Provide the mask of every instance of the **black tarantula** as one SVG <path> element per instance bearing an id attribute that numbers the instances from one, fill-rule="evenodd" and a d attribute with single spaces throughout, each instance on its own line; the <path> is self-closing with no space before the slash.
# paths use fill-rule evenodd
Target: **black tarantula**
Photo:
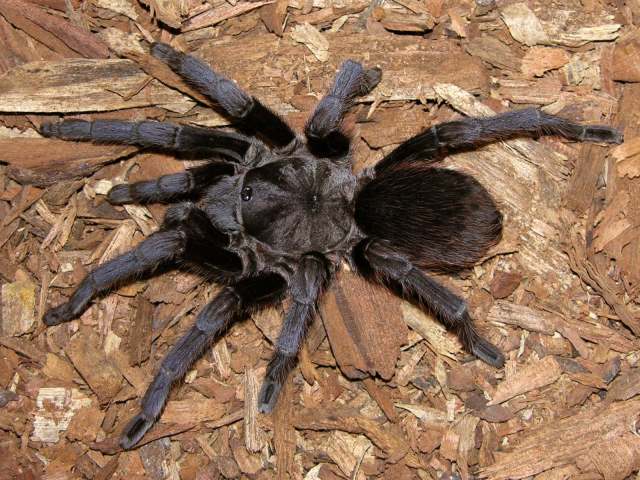
<path id="1" fill-rule="evenodd" d="M 94 298 L 127 281 L 166 266 L 195 265 L 225 287 L 198 315 L 194 325 L 169 351 L 142 400 L 140 413 L 128 423 L 121 439 L 122 448 L 133 448 L 160 416 L 171 389 L 209 345 L 235 321 L 288 295 L 292 299 L 259 395 L 259 410 L 264 413 L 272 411 L 282 386 L 292 368 L 319 299 L 344 259 L 365 277 L 385 285 L 427 306 L 448 326 L 456 330 L 465 348 L 490 365 L 501 367 L 505 359 L 499 350 L 476 332 L 464 300 L 428 276 L 424 271 L 453 271 L 473 265 L 500 238 L 502 216 L 485 188 L 469 175 L 433 166 L 447 153 L 521 135 L 556 134 L 572 140 L 618 143 L 623 139 L 617 130 L 604 126 L 584 126 L 531 108 L 486 118 L 471 118 L 438 124 L 401 144 L 372 168 L 356 176 L 352 172 L 349 136 L 342 130 L 342 119 L 357 97 L 368 94 L 381 80 L 380 68 L 366 69 L 351 59 L 343 63 L 328 93 L 322 98 L 305 127 L 304 136 L 298 135 L 277 115 L 197 59 L 157 42 L 150 51 L 203 95 L 220 105 L 240 132 L 148 121 L 139 122 L 70 120 L 42 126 L 41 132 L 48 137 L 135 145 L 179 152 L 194 152 L 211 160 L 201 166 L 153 180 L 113 186 L 107 197 L 112 204 L 163 202 L 180 202 L 168 209 L 161 228 L 132 250 L 96 268 L 81 283 L 68 302 L 46 312 L 45 325 L 55 325 L 80 317 Z"/>

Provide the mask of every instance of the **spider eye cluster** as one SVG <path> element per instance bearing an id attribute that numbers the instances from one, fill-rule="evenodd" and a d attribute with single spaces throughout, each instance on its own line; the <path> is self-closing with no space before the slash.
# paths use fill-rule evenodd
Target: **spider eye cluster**
<path id="1" fill-rule="evenodd" d="M 247 201 L 251 200 L 253 192 L 252 188 L 248 186 L 245 186 L 241 191 L 241 197 L 243 201 Z"/>

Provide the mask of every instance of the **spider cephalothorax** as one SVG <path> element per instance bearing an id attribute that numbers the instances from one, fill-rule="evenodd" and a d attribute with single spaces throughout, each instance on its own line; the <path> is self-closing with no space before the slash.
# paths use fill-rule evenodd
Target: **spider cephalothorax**
<path id="1" fill-rule="evenodd" d="M 320 297 L 343 260 L 349 262 L 356 271 L 432 309 L 444 323 L 457 331 L 465 347 L 485 362 L 500 368 L 504 360 L 498 349 L 476 333 L 465 301 L 428 276 L 425 271 L 453 271 L 473 265 L 500 239 L 502 216 L 486 190 L 472 176 L 432 166 L 448 152 L 520 135 L 557 134 L 576 141 L 622 142 L 620 132 L 605 126 L 584 126 L 530 108 L 487 118 L 470 118 L 437 125 L 401 144 L 374 167 L 357 176 L 351 171 L 350 140 L 341 128 L 344 116 L 356 97 L 368 94 L 381 79 L 380 69 L 366 69 L 350 59 L 342 65 L 328 94 L 320 101 L 300 137 L 285 122 L 259 102 L 197 60 L 164 44 L 154 44 L 150 51 L 205 96 L 219 104 L 240 132 L 155 122 L 88 121 L 72 120 L 42 126 L 43 135 L 67 139 L 129 144 L 178 152 L 195 152 L 209 161 L 190 170 L 153 180 L 114 186 L 107 198 L 113 204 L 162 202 L 177 203 L 169 208 L 161 228 L 129 252 L 102 265 L 88 275 L 67 302 L 47 312 L 43 321 L 50 326 L 81 316 L 93 299 L 119 284 L 168 266 L 192 266 L 226 287 L 198 315 L 193 327 L 170 349 L 143 399 L 141 411 L 126 427 L 120 443 L 125 449 L 135 446 L 161 413 L 174 382 L 181 379 L 195 359 L 236 320 L 288 296 L 291 300 L 259 397 L 259 410 L 271 412 L 285 379 L 295 364 L 297 354 Z"/>

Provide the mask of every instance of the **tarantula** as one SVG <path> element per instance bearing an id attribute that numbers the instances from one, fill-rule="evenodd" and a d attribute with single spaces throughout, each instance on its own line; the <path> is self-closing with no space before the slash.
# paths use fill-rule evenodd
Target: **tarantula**
<path id="1" fill-rule="evenodd" d="M 285 379 L 296 363 L 297 354 L 321 296 L 344 259 L 358 272 L 430 308 L 446 325 L 456 330 L 467 350 L 494 367 L 503 366 L 503 354 L 476 332 L 465 301 L 427 275 L 426 271 L 454 271 L 473 265 L 501 236 L 502 216 L 486 189 L 473 178 L 460 172 L 433 167 L 446 153 L 520 135 L 556 134 L 575 141 L 622 142 L 621 133 L 607 126 L 585 126 L 529 108 L 486 118 L 470 118 L 438 124 L 401 144 L 372 168 L 356 176 L 351 169 L 350 139 L 341 122 L 356 98 L 368 94 L 381 80 L 381 71 L 347 59 L 341 66 L 328 93 L 320 101 L 305 127 L 304 136 L 296 134 L 280 117 L 200 61 L 165 44 L 155 42 L 150 51 L 204 96 L 220 105 L 240 132 L 150 121 L 137 122 L 68 120 L 41 126 L 43 136 L 134 145 L 178 152 L 194 152 L 210 161 L 202 165 L 153 180 L 113 186 L 106 198 L 113 204 L 161 202 L 178 203 L 168 209 L 161 228 L 130 251 L 96 268 L 84 279 L 67 302 L 46 312 L 44 323 L 53 326 L 80 316 L 94 298 L 129 280 L 168 266 L 194 265 L 225 288 L 198 314 L 194 325 L 170 350 L 143 398 L 140 412 L 128 423 L 121 438 L 122 448 L 133 448 L 161 414 L 173 383 L 180 379 L 204 350 L 234 322 L 289 295 L 291 301 L 259 395 L 259 410 L 265 414 L 273 409 Z"/>

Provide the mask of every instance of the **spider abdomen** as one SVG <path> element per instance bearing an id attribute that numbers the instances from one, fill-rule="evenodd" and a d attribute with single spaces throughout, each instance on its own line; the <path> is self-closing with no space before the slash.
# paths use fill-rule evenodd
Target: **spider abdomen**
<path id="1" fill-rule="evenodd" d="M 416 165 L 401 164 L 381 173 L 365 186 L 356 199 L 355 219 L 360 228 L 369 236 L 385 240 L 421 267 L 430 270 L 455 270 L 472 266 L 486 253 L 487 249 L 498 241 L 501 233 L 502 217 L 495 203 L 483 186 L 472 177 L 455 171 Z"/>

